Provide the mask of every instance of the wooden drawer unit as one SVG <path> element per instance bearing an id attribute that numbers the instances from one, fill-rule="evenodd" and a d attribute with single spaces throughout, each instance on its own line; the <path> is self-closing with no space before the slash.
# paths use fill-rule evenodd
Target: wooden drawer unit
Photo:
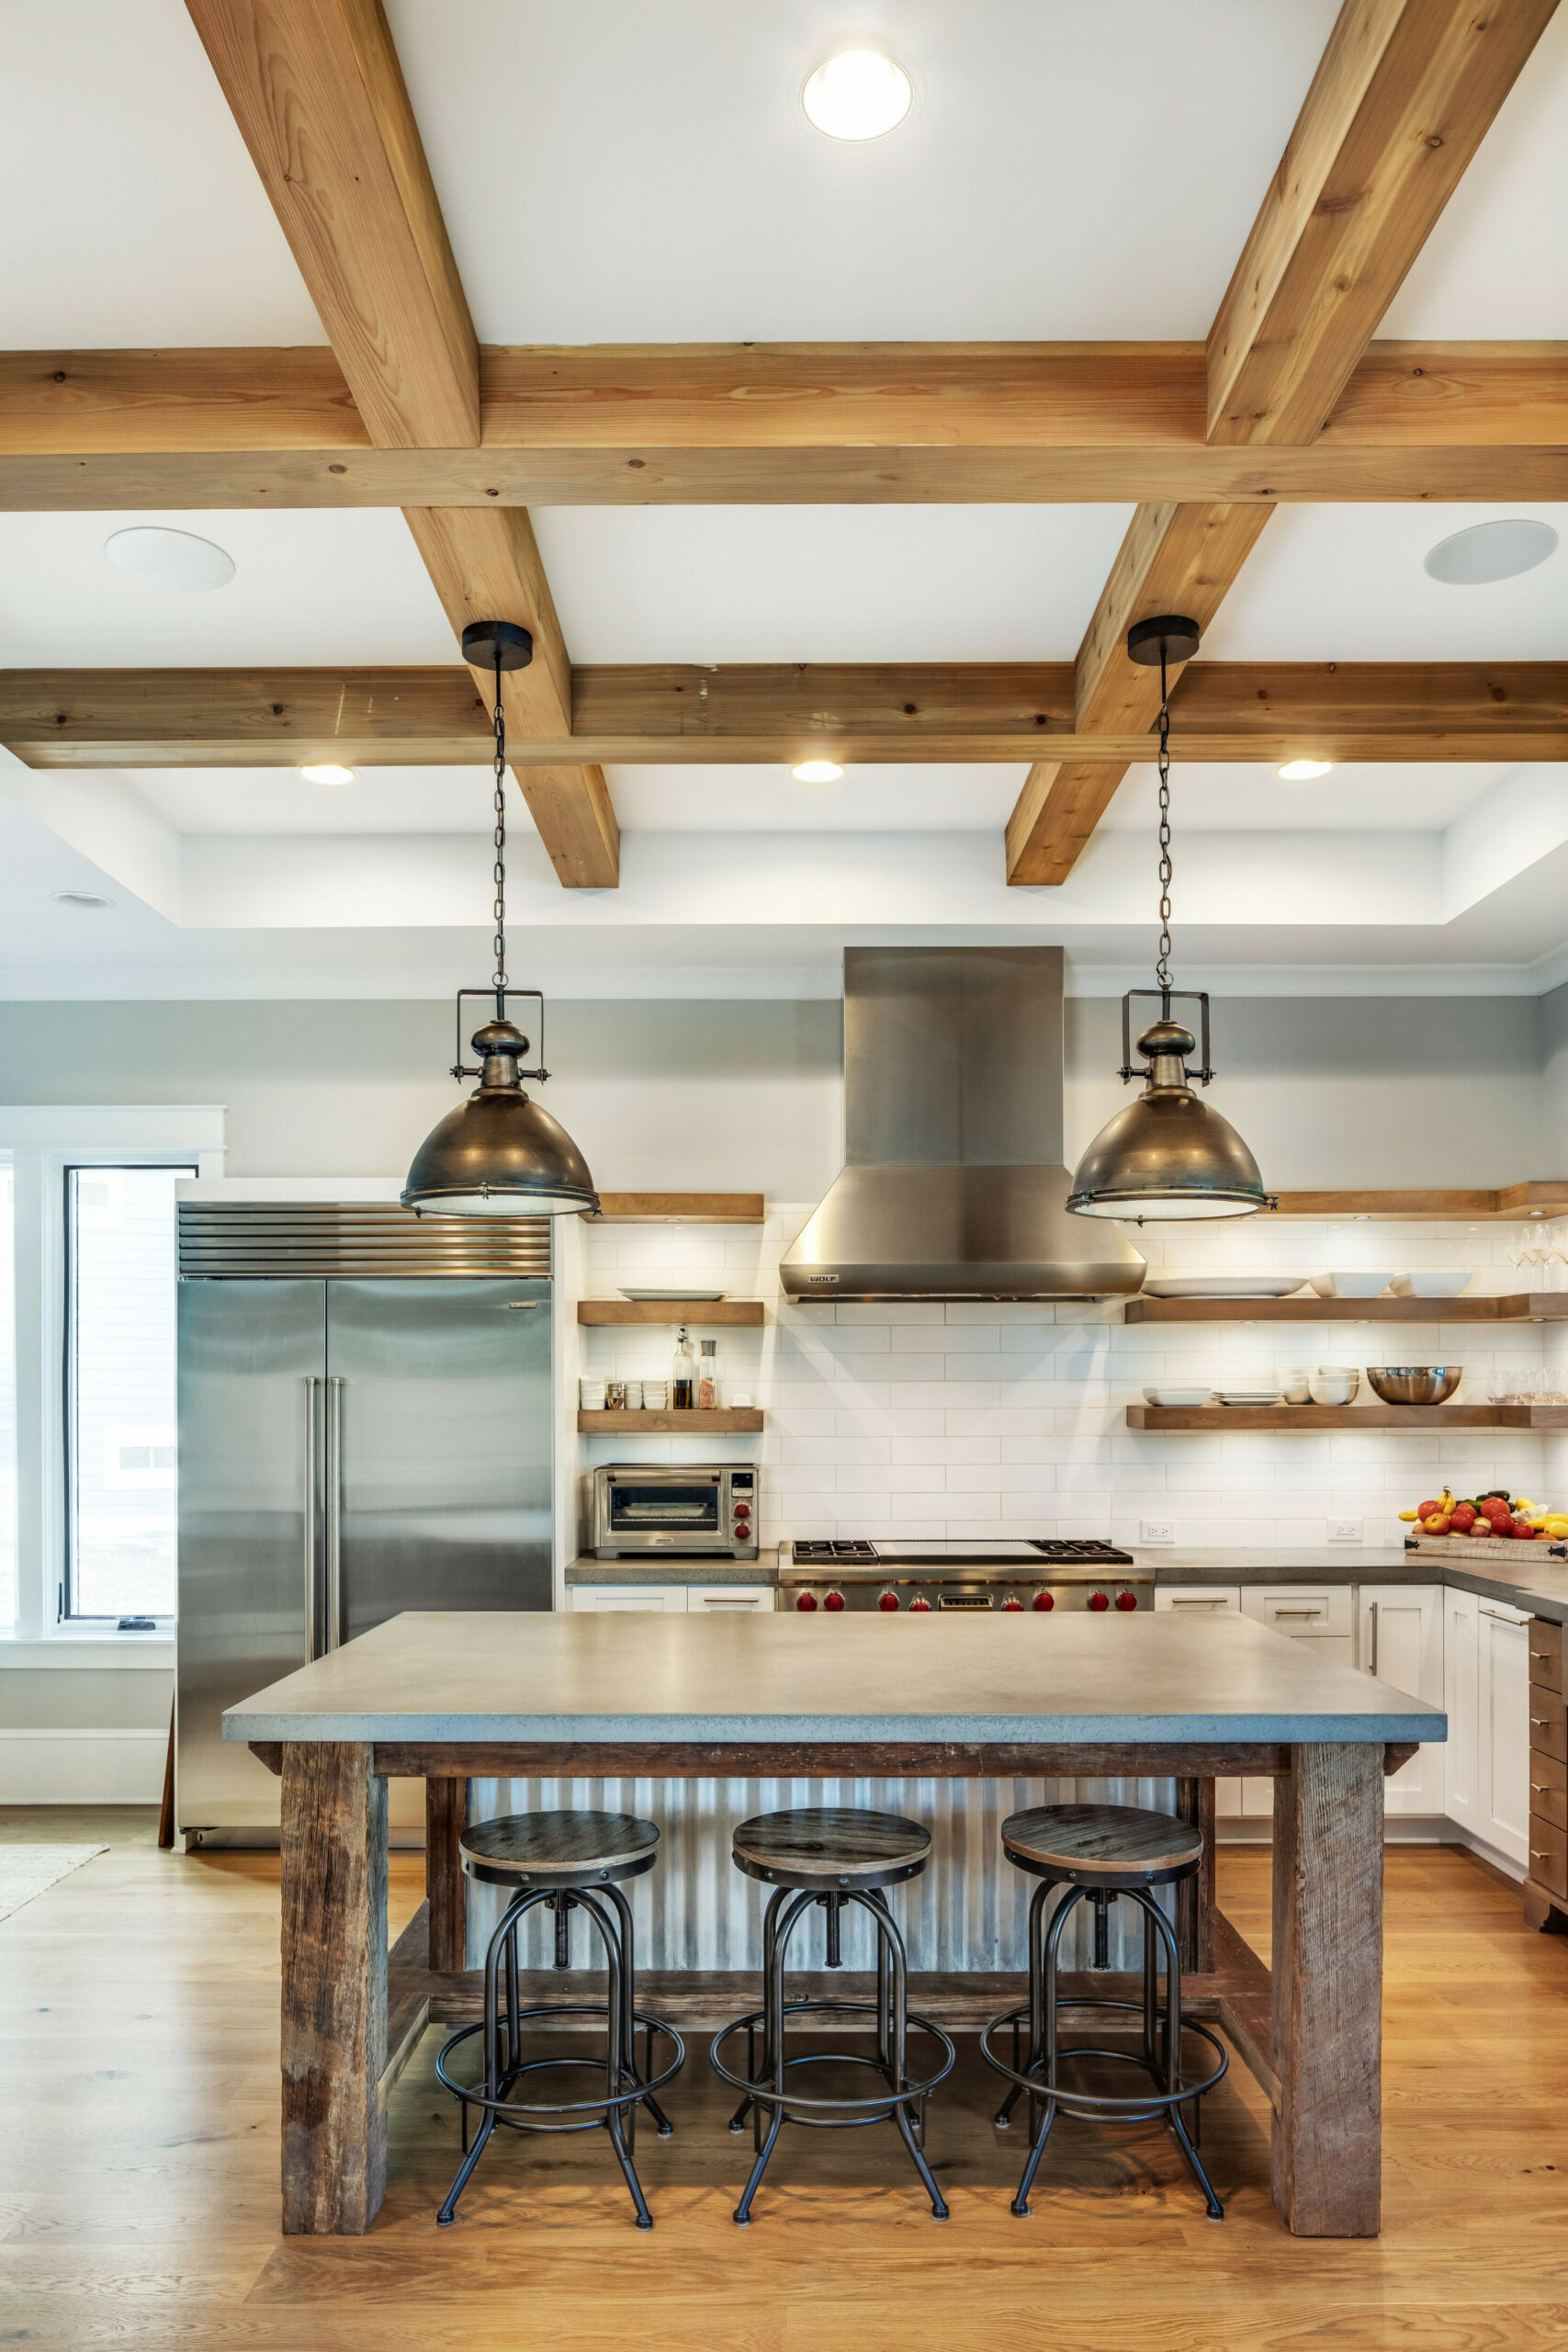
<path id="1" fill-rule="evenodd" d="M 1568 1764 L 1532 1750 L 1529 1761 L 1529 1808 L 1532 1815 L 1539 1815 L 1558 1827 L 1568 1832 Z"/>
<path id="2" fill-rule="evenodd" d="M 1529 1678 L 1531 1685 L 1561 1693 L 1562 1690 L 1562 1627 L 1537 1618 L 1529 1625 Z"/>
<path id="3" fill-rule="evenodd" d="M 1568 1718 L 1562 1695 L 1532 1685 L 1529 1695 L 1529 1745 L 1533 1756 L 1539 1754 L 1560 1761 L 1568 1761 Z"/>
<path id="4" fill-rule="evenodd" d="M 1568 1897 L 1568 1831 L 1532 1812 L 1529 1827 L 1529 1876 L 1559 1897 Z"/>

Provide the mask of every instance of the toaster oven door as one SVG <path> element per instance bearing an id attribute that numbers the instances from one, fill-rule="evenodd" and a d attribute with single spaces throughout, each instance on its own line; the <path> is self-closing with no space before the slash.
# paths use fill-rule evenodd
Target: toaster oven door
<path id="1" fill-rule="evenodd" d="M 611 1476 L 604 1483 L 597 1546 L 602 1550 L 630 1552 L 729 1548 L 723 1480 L 714 1476 L 641 1477 L 634 1475 Z"/>

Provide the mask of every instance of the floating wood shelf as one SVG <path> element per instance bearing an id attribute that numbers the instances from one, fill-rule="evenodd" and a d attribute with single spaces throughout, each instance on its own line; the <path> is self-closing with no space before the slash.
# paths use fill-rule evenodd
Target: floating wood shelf
<path id="1" fill-rule="evenodd" d="M 1148 1296 L 1127 1300 L 1123 1311 L 1125 1323 L 1183 1323 L 1229 1321 L 1292 1323 L 1334 1322 L 1485 1323 L 1568 1319 L 1568 1292 L 1462 1295 L 1443 1300 L 1385 1296 L 1370 1299 L 1323 1299 L 1314 1296 L 1270 1299 L 1168 1299 Z"/>
<path id="2" fill-rule="evenodd" d="M 1508 1429 L 1524 1430 L 1568 1429 L 1568 1406 L 1478 1405 L 1336 1407 L 1308 1404 L 1247 1407 L 1217 1406 L 1160 1408 L 1141 1404 L 1127 1407 L 1126 1424 L 1130 1429 L 1153 1431 L 1364 1430 Z"/>
<path id="3" fill-rule="evenodd" d="M 584 1222 L 601 1222 L 762 1224 L 765 1215 L 764 1195 L 756 1193 L 602 1193 L 598 1216 L 584 1211 Z"/>
<path id="4" fill-rule="evenodd" d="M 646 1435 L 761 1432 L 765 1423 L 760 1408 L 705 1409 L 578 1410 L 578 1430 L 584 1434 L 642 1434 Z"/>
<path id="5" fill-rule="evenodd" d="M 1327 1219 L 1347 1217 L 1427 1221 L 1548 1217 L 1568 1214 L 1568 1180 L 1542 1180 L 1493 1189 L 1449 1190 L 1431 1189 L 1301 1192 L 1280 1193 L 1275 1213 L 1283 1216 Z"/>
<path id="6" fill-rule="evenodd" d="M 601 1327 L 698 1325 L 755 1328 L 762 1326 L 765 1313 L 761 1301 L 745 1300 L 704 1301 L 699 1299 L 647 1301 L 580 1299 L 576 1317 L 581 1325 Z M 1563 1304 L 1568 1311 L 1568 1295 Z"/>

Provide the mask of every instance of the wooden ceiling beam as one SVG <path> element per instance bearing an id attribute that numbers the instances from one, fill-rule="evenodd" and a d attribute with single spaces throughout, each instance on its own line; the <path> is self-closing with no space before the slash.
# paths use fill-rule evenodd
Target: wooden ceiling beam
<path id="1" fill-rule="evenodd" d="M 1366 356 L 1376 326 L 1556 6 L 1551 0 L 1346 0 L 1207 341 L 1207 439 L 1222 446 L 1303 447 L 1316 440 Z M 1205 628 L 1240 571 L 1270 510 L 1256 504 L 1145 503 L 1135 515 L 1078 655 L 1077 729 L 1111 733 L 1158 712 L 1158 672 L 1140 671 L 1124 655 L 1126 628 L 1162 612 L 1185 613 Z M 1115 792 L 1121 775 L 1070 763 L 1035 763 L 1005 833 L 1006 875 L 1016 885 L 1064 882 Z M 1360 413 L 1375 415 L 1384 430 L 1405 411 L 1411 380 L 1398 361 L 1377 387 L 1362 387 Z"/>
<path id="2" fill-rule="evenodd" d="M 1386 311 L 1551 17 L 1554 0 L 1347 0 L 1207 339 L 1209 439 L 1217 443 L 1306 445 L 1325 428 Z"/>
<path id="3" fill-rule="evenodd" d="M 1278 485 L 1236 449 L 1205 449 L 1204 346 L 1197 344 L 705 346 L 480 349 L 480 449 L 401 451 L 378 467 L 382 503 L 446 503 L 457 463 L 468 468 L 460 503 L 482 503 L 489 486 L 512 502 L 518 458 L 537 457 L 545 486 L 658 469 L 655 490 L 703 459 L 711 481 L 753 468 L 767 497 L 811 496 L 819 464 L 879 449 L 901 465 L 955 468 L 928 476 L 932 495 L 1005 495 L 1010 467 L 1021 496 L 1038 495 L 1032 469 L 1079 460 L 1112 485 L 1094 496 L 1251 495 L 1242 483 L 1280 495 L 1413 495 L 1426 453 L 1461 452 L 1495 466 L 1511 450 L 1515 470 L 1568 445 L 1568 343 L 1374 344 L 1352 374 L 1305 472 L 1295 450 Z M 0 458 L 11 460 L 182 459 L 203 500 L 224 454 L 255 460 L 232 471 L 241 483 L 267 483 L 273 466 L 299 453 L 319 452 L 321 467 L 276 473 L 269 495 L 285 504 L 313 474 L 327 478 L 306 500 L 355 496 L 370 440 L 333 353 L 325 347 L 0 352 Z M 1207 466 L 1164 491 L 1143 485 L 1145 469 Z M 975 485 L 966 492 L 957 461 L 967 460 Z M 495 481 L 484 471 L 491 454 L 503 469 Z M 325 469 L 345 458 L 352 481 Z"/>
<path id="4" fill-rule="evenodd" d="M 375 451 L 477 450 L 481 430 L 479 346 L 381 0 L 188 0 L 186 5 L 330 338 L 336 365 Z M 456 632 L 473 617 L 512 620 L 532 630 L 535 662 L 502 687 L 509 725 L 520 737 L 570 734 L 570 667 L 526 512 L 461 506 L 449 513 L 417 491 L 398 499 Z M 567 887 L 613 887 L 618 879 L 618 833 L 601 767 L 573 763 L 570 745 L 547 775 L 524 770 L 518 780 L 558 876 Z M 336 411 L 336 394 L 321 359 L 295 365 L 311 417 Z M 102 386 L 88 402 L 103 415 Z"/>
<path id="5" fill-rule="evenodd" d="M 822 752 L 866 762 L 1024 762 L 1046 741 L 1058 765 L 1083 767 L 1087 789 L 1154 752 L 1148 733 L 1079 732 L 1074 724 L 1074 669 L 1063 664 L 586 666 L 572 673 L 570 730 L 508 740 L 520 775 L 582 758 L 638 764 L 781 763 Z M 292 766 L 332 757 L 360 765 L 484 765 L 489 755 L 488 698 L 467 670 L 454 667 L 367 669 L 0 671 L 0 743 L 34 768 Z M 1312 753 L 1346 763 L 1559 760 L 1568 756 L 1568 663 L 1233 663 L 1197 661 L 1176 689 L 1181 761 L 1269 762 Z"/>

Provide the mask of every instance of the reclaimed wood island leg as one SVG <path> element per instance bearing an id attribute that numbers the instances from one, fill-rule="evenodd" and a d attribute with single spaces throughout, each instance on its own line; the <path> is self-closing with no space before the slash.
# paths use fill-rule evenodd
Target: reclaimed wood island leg
<path id="1" fill-rule="evenodd" d="M 285 2234 L 360 2234 L 370 2227 L 385 2191 L 386 2138 L 378 2089 L 386 2045 L 387 1964 L 387 1782 L 373 1771 L 373 1751 L 367 1745 L 288 1742 L 283 1747 L 281 1835 L 282 1928 L 282 2200 Z"/>
<path id="2" fill-rule="evenodd" d="M 1280 2086 L 1272 2131 L 1272 2186 L 1276 2206 L 1292 2233 L 1318 2236 L 1375 2236 L 1381 2217 L 1381 2020 L 1382 1969 L 1383 1750 L 1380 1745 L 1307 1744 L 1292 1748 L 1292 1770 L 1275 1778 L 1272 1973 L 1275 2064 Z"/>

